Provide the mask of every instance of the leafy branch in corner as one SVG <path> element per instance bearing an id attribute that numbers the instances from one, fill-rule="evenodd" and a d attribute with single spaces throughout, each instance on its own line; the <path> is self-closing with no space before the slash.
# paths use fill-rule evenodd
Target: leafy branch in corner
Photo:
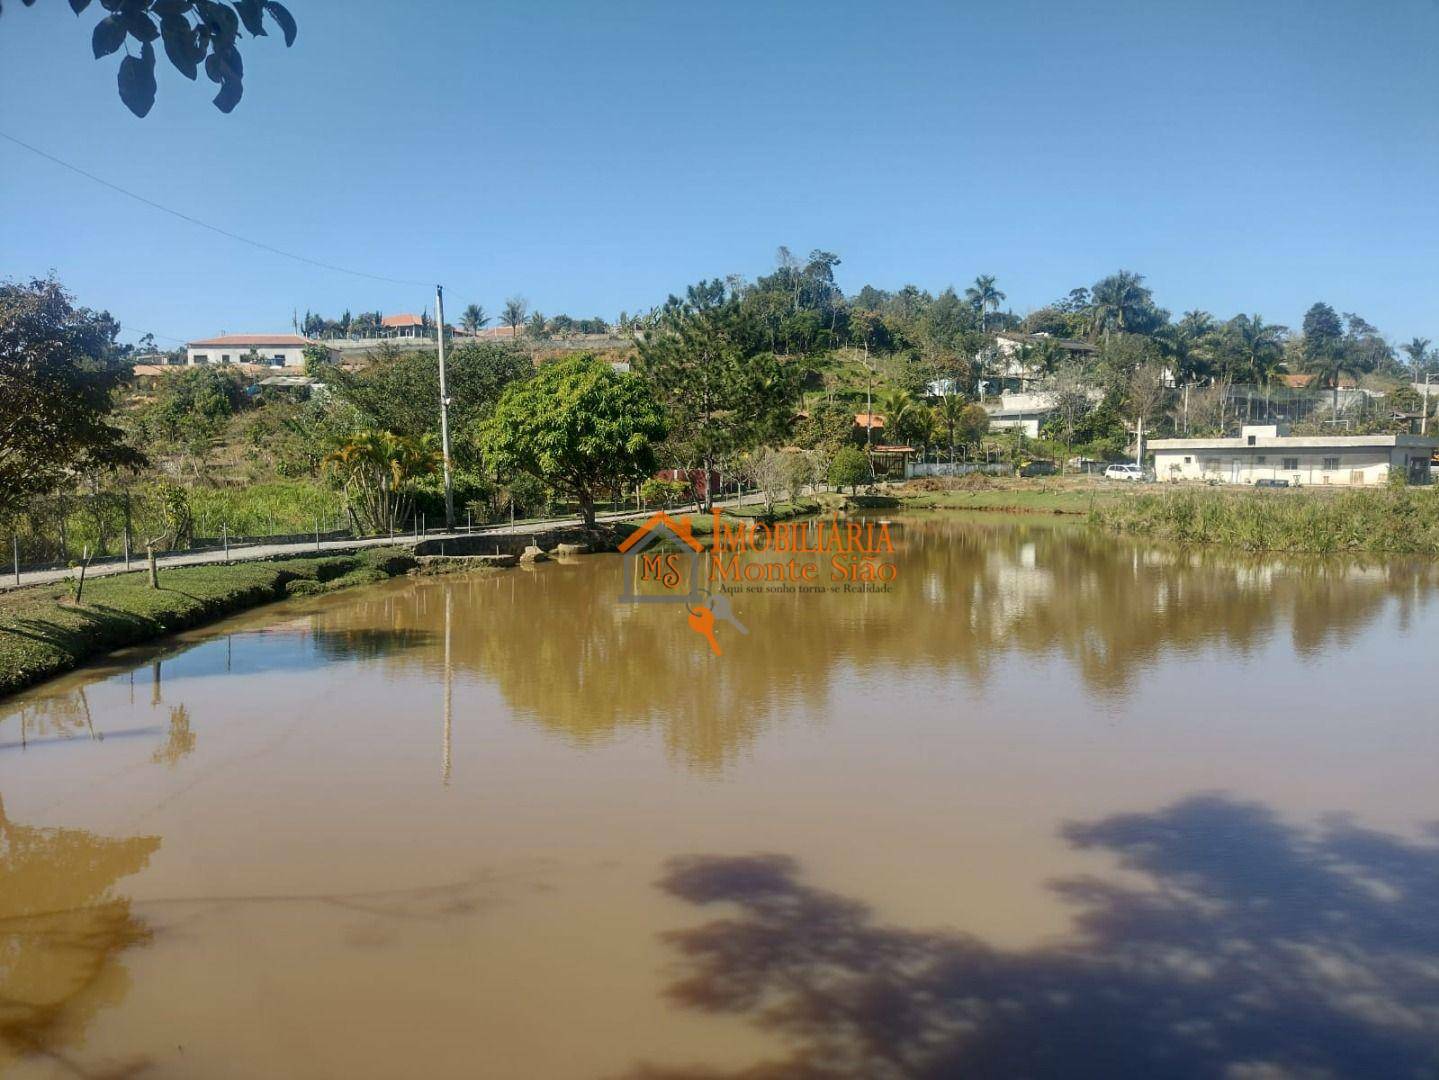
<path id="1" fill-rule="evenodd" d="M 97 23 L 92 34 L 92 49 L 96 60 L 126 49 L 118 71 L 118 93 L 123 102 L 138 118 L 148 115 L 157 93 L 155 41 L 159 40 L 170 63 L 187 78 L 196 81 L 201 70 L 220 87 L 212 103 L 227 115 L 239 102 L 243 92 L 243 63 L 237 44 L 245 32 L 252 37 L 268 36 L 266 18 L 279 28 L 287 47 L 293 45 L 298 27 L 288 8 L 275 0 L 100 0 L 98 5 L 109 13 Z M 77 17 L 89 7 L 93 0 L 67 0 Z M 130 51 L 130 38 L 138 45 L 138 55 Z M 35 0 L 22 0 L 25 6 L 33 6 Z"/>

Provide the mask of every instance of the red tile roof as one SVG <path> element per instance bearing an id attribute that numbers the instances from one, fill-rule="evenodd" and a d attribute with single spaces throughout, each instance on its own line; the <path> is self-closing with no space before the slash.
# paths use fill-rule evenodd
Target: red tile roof
<path id="1" fill-rule="evenodd" d="M 218 337 L 188 342 L 189 347 L 257 346 L 268 345 L 290 347 L 303 347 L 316 343 L 302 336 L 281 334 L 240 334 L 236 335 L 223 335 Z"/>
<path id="2" fill-rule="evenodd" d="M 868 427 L 875 429 L 882 429 L 885 425 L 885 420 L 883 414 L 877 414 L 857 413 L 855 416 L 855 424 L 862 428 Z"/>
<path id="3" fill-rule="evenodd" d="M 399 314 L 383 316 L 381 322 L 382 326 L 389 328 L 418 327 L 423 326 L 423 320 L 421 316 L 410 313 Z"/>

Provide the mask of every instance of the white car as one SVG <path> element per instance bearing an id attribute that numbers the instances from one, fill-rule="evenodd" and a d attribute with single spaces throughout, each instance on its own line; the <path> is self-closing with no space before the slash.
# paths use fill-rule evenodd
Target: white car
<path id="1" fill-rule="evenodd" d="M 1106 468 L 1104 475 L 1105 479 L 1131 481 L 1144 481 L 1146 477 L 1144 471 L 1139 465 L 1131 464 L 1112 464 Z"/>

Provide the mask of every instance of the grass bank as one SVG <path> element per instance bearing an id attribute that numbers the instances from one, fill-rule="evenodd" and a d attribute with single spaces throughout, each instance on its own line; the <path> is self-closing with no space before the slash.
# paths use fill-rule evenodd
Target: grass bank
<path id="1" fill-rule="evenodd" d="M 1176 543 L 1218 545 L 1252 552 L 1357 553 L 1412 554 L 1439 557 L 1439 489 L 1405 487 L 1332 492 L 1181 490 L 1140 494 L 1096 503 L 1089 517 L 1094 524 L 1121 533 Z"/>
<path id="2" fill-rule="evenodd" d="M 892 490 L 903 508 L 917 510 L 980 510 L 1021 513 L 1088 515 L 1095 508 L 1121 499 L 1130 493 L 1116 484 L 1087 477 L 1033 479 L 999 478 L 976 474 L 960 478 L 935 478 L 910 481 Z"/>
<path id="3" fill-rule="evenodd" d="M 0 594 L 0 696 L 68 670 L 99 654 L 199 625 L 239 611 L 288 596 L 307 595 L 380 581 L 415 567 L 415 560 L 407 553 L 391 549 L 371 549 L 357 554 L 160 570 L 159 589 L 151 589 L 144 571 L 87 580 L 81 604 L 74 603 L 69 581 Z"/>

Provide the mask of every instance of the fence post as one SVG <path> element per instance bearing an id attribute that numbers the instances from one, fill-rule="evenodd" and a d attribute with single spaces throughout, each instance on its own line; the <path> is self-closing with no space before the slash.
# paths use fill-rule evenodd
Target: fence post
<path id="1" fill-rule="evenodd" d="M 131 546 L 130 529 L 127 521 L 123 535 L 123 543 L 124 565 L 127 572 L 130 568 L 131 564 Z"/>
<path id="2" fill-rule="evenodd" d="M 468 505 L 466 508 L 466 533 L 472 531 L 472 513 L 471 509 Z"/>
<path id="3" fill-rule="evenodd" d="M 319 515 L 316 515 L 315 522 L 315 550 L 319 552 L 321 543 L 320 538 L 320 519 Z"/>
<path id="4" fill-rule="evenodd" d="M 19 586 L 20 582 L 19 542 L 19 541 L 17 532 L 12 538 L 15 585 Z"/>
<path id="5" fill-rule="evenodd" d="M 222 522 L 222 541 L 224 552 L 224 560 L 228 563 L 230 559 L 227 522 Z"/>

